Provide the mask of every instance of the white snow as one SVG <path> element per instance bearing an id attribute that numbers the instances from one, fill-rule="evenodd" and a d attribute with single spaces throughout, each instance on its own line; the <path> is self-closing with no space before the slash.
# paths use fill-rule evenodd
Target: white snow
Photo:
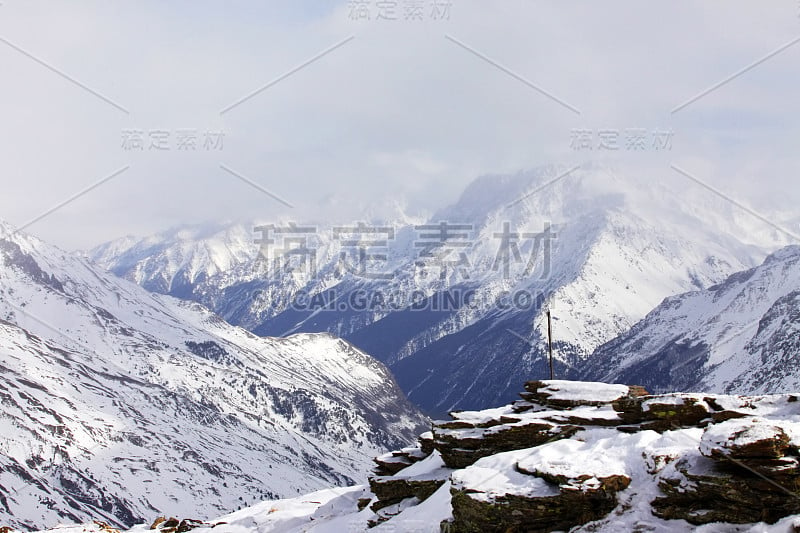
<path id="1" fill-rule="evenodd" d="M 781 427 L 762 418 L 753 417 L 747 418 L 734 419 L 710 426 L 705 432 L 702 439 L 700 449 L 703 454 L 710 455 L 714 452 L 723 453 L 731 447 L 741 447 L 765 440 L 771 440 L 784 433 Z"/>
<path id="2" fill-rule="evenodd" d="M 0 523 L 20 527 L 50 527 L 59 521 L 66 510 L 83 519 L 115 520 L 104 509 L 128 508 L 134 516 L 150 519 L 159 511 L 203 520 L 267 498 L 290 496 L 325 487 L 362 480 L 373 465 L 371 458 L 385 451 L 383 442 L 396 447 L 413 443 L 415 429 L 426 421 L 400 396 L 386 367 L 343 341 L 326 334 L 303 334 L 281 339 L 265 339 L 228 324 L 201 306 L 154 294 L 100 270 L 86 260 L 51 247 L 19 232 L 0 241 L 0 350 L 3 411 L 0 415 L 0 492 L 9 508 L 0 507 Z M 15 244 L 30 257 L 6 264 Z M 34 261 L 49 279 L 39 279 L 27 271 Z M 384 412 L 398 414 L 391 423 L 373 416 Z M 208 347 L 208 354 L 191 349 L 187 343 Z M 69 484 L 87 503 L 75 502 Z M 48 285 L 51 275 L 65 288 Z M 35 477 L 41 484 L 29 483 L 22 475 Z"/>
<path id="3" fill-rule="evenodd" d="M 530 454 L 518 461 L 518 467 L 527 472 L 534 472 L 573 479 L 583 476 L 589 476 L 599 479 L 615 476 L 630 476 L 625 460 L 608 447 L 614 447 L 613 440 L 601 439 L 591 442 L 590 436 L 581 435 L 581 438 L 590 440 L 576 440 L 568 439 L 554 442 L 532 449 Z"/>
<path id="4" fill-rule="evenodd" d="M 632 434 L 620 432 L 613 428 L 589 428 L 568 439 L 556 441 L 532 448 L 502 453 L 483 458 L 467 468 L 446 472 L 438 452 L 402 471 L 398 476 L 419 479 L 445 474 L 451 478 L 433 495 L 421 503 L 413 497 L 381 511 L 380 515 L 389 519 L 372 530 L 367 524 L 379 518 L 368 506 L 359 512 L 356 503 L 361 499 L 375 499 L 366 485 L 320 491 L 294 498 L 264 502 L 209 522 L 227 522 L 212 528 L 198 528 L 197 533 L 348 532 L 384 531 L 391 532 L 438 532 L 440 522 L 452 518 L 451 490 L 469 490 L 469 497 L 488 502 L 501 500 L 504 495 L 538 498 L 557 496 L 561 488 L 535 475 L 522 474 L 521 470 L 565 479 L 570 490 L 590 490 L 598 487 L 601 479 L 613 476 L 628 476 L 631 485 L 617 494 L 619 506 L 604 518 L 572 529 L 572 533 L 616 533 L 621 531 L 692 532 L 782 533 L 800 522 L 799 517 L 788 517 L 774 524 L 714 524 L 698 527 L 681 520 L 662 520 L 652 514 L 651 502 L 662 495 L 658 486 L 662 479 L 681 479 L 675 464 L 683 460 L 693 472 L 700 474 L 713 467 L 714 461 L 700 454 L 702 447 L 727 442 L 722 436 L 735 435 L 734 442 L 741 443 L 768 436 L 777 428 L 796 428 L 800 415 L 787 396 L 748 398 L 716 397 L 715 401 L 740 410 L 752 410 L 755 416 L 712 424 L 705 429 L 694 427 L 663 432 L 643 431 Z M 57 533 L 84 533 L 81 528 L 58 528 Z M 146 533 L 147 525 L 133 528 L 132 533 Z M 100 533 L 95 526 L 88 526 L 85 533 Z"/>
<path id="5" fill-rule="evenodd" d="M 547 393 L 548 399 L 566 401 L 576 401 L 580 400 L 609 403 L 622 397 L 628 394 L 629 390 L 628 386 L 624 385 L 592 382 L 586 382 L 555 380 L 547 380 L 542 382 L 547 385 L 537 390 L 540 393 Z"/>

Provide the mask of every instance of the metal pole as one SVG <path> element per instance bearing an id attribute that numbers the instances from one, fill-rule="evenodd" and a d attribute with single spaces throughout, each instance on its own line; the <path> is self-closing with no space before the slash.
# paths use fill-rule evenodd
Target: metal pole
<path id="1" fill-rule="evenodd" d="M 553 355 L 552 336 L 552 329 L 551 314 L 550 310 L 547 311 L 548 333 L 548 341 L 549 357 L 550 379 L 553 380 L 554 378 Z"/>

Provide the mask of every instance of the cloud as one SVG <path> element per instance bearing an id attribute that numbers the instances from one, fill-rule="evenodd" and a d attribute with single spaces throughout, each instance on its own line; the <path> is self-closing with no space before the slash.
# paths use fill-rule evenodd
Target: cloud
<path id="1" fill-rule="evenodd" d="M 623 168 L 683 187 L 693 187 L 668 167 L 676 163 L 744 202 L 762 209 L 786 209 L 796 204 L 798 116 L 797 86 L 800 45 L 790 47 L 673 114 L 671 110 L 800 35 L 798 8 L 793 0 L 757 5 L 745 1 L 601 2 L 509 1 L 493 5 L 475 0 L 453 0 L 448 20 L 432 20 L 428 0 L 421 20 L 404 20 L 406 1 L 397 0 L 397 20 L 377 20 L 376 1 L 369 2 L 371 20 L 352 20 L 352 2 L 275 1 L 268 4 L 204 2 L 53 3 L 9 0 L 0 7 L 0 62 L 4 73 L 0 91 L 0 217 L 19 226 L 127 164 L 130 170 L 41 220 L 29 230 L 68 248 L 86 247 L 120 235 L 149 233 L 174 224 L 237 218 L 293 217 L 299 220 L 350 220 L 400 203 L 421 214 L 454 200 L 475 177 L 552 164 L 568 165 L 607 158 Z M 674 132 L 671 150 L 626 150 L 624 136 L 628 129 Z M 570 140 L 577 129 L 591 131 L 595 142 L 600 130 L 618 131 L 620 150 L 574 150 Z M 291 209 L 221 169 L 224 164 L 297 207 Z M 8 45 L 10 43 L 128 110 L 124 112 Z M 122 149 L 124 131 L 143 131 L 143 151 Z M 150 149 L 152 132 L 168 135 L 169 150 Z M 294 72 L 224 114 L 222 110 L 289 72 Z M 206 134 L 224 132 L 223 146 L 204 148 Z M 189 131 L 195 130 L 196 149 L 177 150 Z M 293 70 L 351 36 L 351 40 L 300 69 Z M 578 115 L 556 99 L 581 111 Z"/>

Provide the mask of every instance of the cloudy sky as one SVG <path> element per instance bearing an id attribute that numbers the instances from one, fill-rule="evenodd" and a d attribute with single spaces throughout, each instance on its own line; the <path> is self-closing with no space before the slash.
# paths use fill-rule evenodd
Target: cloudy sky
<path id="1" fill-rule="evenodd" d="M 610 161 L 619 168 L 680 187 L 700 186 L 669 168 L 674 164 L 742 203 L 764 212 L 797 210 L 800 130 L 800 4 L 795 0 L 754 1 L 520 1 L 424 0 L 370 1 L 272 0 L 268 2 L 2 0 L 0 7 L 0 218 L 35 234 L 72 250 L 128 234 L 144 235 L 178 224 L 230 219 L 288 217 L 303 221 L 348 220 L 405 211 L 427 213 L 456 199 L 465 185 L 480 175 L 515 172 L 544 165 Z M 45 216 L 41 216 L 77 195 L 81 196 Z"/>

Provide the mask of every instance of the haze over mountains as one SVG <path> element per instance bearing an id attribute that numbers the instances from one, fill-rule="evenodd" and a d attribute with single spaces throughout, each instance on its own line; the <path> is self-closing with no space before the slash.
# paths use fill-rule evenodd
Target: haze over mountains
<path id="1" fill-rule="evenodd" d="M 234 224 L 210 229 L 184 228 L 139 240 L 129 238 L 99 246 L 89 255 L 107 269 L 146 288 L 201 302 L 230 322 L 262 335 L 325 331 L 344 338 L 389 365 L 409 399 L 436 415 L 452 409 L 482 408 L 513 400 L 520 379 L 546 377 L 544 309 L 553 309 L 558 376 L 577 374 L 596 348 L 628 330 L 669 295 L 709 288 L 736 272 L 757 266 L 768 254 L 789 243 L 792 237 L 687 181 L 663 185 L 645 176 L 628 176 L 597 164 L 575 169 L 549 167 L 509 176 L 485 176 L 472 183 L 457 202 L 420 223 L 381 221 L 354 231 L 354 224 L 316 226 L 297 221 L 292 233 L 302 253 L 292 253 L 277 228 L 290 228 L 288 221 L 270 221 L 275 227 L 266 235 L 253 229 L 260 224 Z M 353 260 L 361 250 L 369 259 L 365 264 L 385 277 L 367 276 Z M 273 239 L 267 249 L 258 240 Z M 390 229 L 378 237 L 375 228 Z M 315 268 L 307 261 L 313 251 Z"/>
<path id="2" fill-rule="evenodd" d="M 373 456 L 389 448 L 406 445 L 427 421 L 404 397 L 384 365 L 345 342 L 325 334 L 300 334 L 281 339 L 261 338 L 226 323 L 200 305 L 154 294 L 103 271 L 83 258 L 62 251 L 2 224 L 0 230 L 0 379 L 0 524 L 29 529 L 50 527 L 59 522 L 84 522 L 96 519 L 129 526 L 168 512 L 207 517 L 263 499 L 289 496 L 327 486 L 349 484 L 365 475 Z"/>

